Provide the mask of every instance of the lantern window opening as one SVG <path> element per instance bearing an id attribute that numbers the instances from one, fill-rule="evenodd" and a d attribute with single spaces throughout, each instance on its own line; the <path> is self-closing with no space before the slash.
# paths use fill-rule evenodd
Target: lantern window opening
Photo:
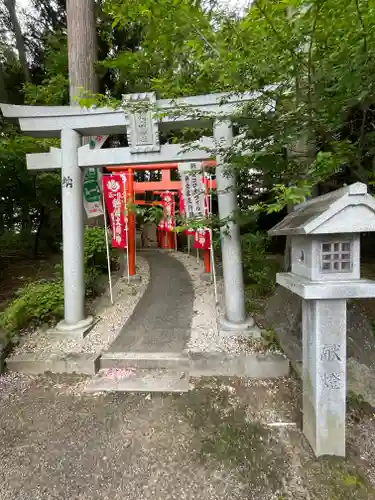
<path id="1" fill-rule="evenodd" d="M 352 271 L 353 264 L 352 259 L 352 246 L 350 241 L 337 241 L 330 243 L 322 243 L 321 252 L 322 257 L 321 264 L 321 271 L 325 273 L 350 272 Z"/>

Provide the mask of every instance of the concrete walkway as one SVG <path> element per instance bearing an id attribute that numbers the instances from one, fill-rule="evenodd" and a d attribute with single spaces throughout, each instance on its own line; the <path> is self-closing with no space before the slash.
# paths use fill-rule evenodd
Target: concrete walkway
<path id="1" fill-rule="evenodd" d="M 147 251 L 142 254 L 148 261 L 150 268 L 150 282 L 146 291 L 119 335 L 110 347 L 108 352 L 182 352 L 189 338 L 193 311 L 194 290 L 189 275 L 183 264 L 166 253 L 158 251 Z"/>

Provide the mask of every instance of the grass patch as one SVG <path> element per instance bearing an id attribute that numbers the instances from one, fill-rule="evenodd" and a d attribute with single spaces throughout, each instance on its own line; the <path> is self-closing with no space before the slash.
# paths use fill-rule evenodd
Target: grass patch
<path id="1" fill-rule="evenodd" d="M 313 486 L 311 493 L 317 495 L 311 498 L 325 498 L 331 500 L 369 500 L 375 498 L 375 490 L 366 481 L 358 471 L 354 465 L 350 464 L 349 460 L 345 460 L 328 457 L 324 457 L 315 462 L 308 467 L 306 471 L 306 475 L 315 487 Z"/>
<path id="2" fill-rule="evenodd" d="M 200 459 L 209 462 L 214 461 L 231 468 L 237 475 L 239 480 L 248 486 L 250 492 L 267 490 L 282 491 L 283 477 L 287 467 L 287 461 L 282 448 L 282 444 L 274 439 L 269 429 L 256 421 L 249 421 L 246 417 L 246 406 L 230 391 L 217 379 L 213 387 L 198 387 L 193 391 L 187 394 L 183 401 L 179 400 L 180 409 L 196 432 L 196 446 Z M 264 472 L 270 470 L 270 475 Z"/>
<path id="3" fill-rule="evenodd" d="M 240 337 L 237 342 L 243 347 L 245 351 L 253 353 L 262 353 L 273 352 L 278 353 L 283 352 L 277 340 L 276 332 L 271 329 L 266 330 L 262 330 L 260 338 L 244 337 Z"/>
<path id="4" fill-rule="evenodd" d="M 241 487 L 243 498 L 278 498 L 279 500 L 297 498 L 309 498 L 313 500 L 369 500 L 375 498 L 375 490 L 367 481 L 349 454 L 347 459 L 332 457 L 323 457 L 316 459 L 303 436 L 296 432 L 280 431 L 266 427 L 256 420 L 248 420 L 248 409 L 253 397 L 244 386 L 238 391 L 237 382 L 228 382 L 227 378 L 214 378 L 207 381 L 195 381 L 195 390 L 176 399 L 178 407 L 195 432 L 192 445 L 205 466 L 214 470 L 229 471 Z"/>
<path id="5" fill-rule="evenodd" d="M 273 329 L 262 330 L 262 336 L 266 351 L 267 350 L 273 352 L 278 352 L 282 351 L 282 350 L 278 342 L 276 333 Z"/>

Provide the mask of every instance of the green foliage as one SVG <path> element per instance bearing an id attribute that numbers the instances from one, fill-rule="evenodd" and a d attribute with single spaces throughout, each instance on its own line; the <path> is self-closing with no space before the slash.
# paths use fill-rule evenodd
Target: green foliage
<path id="1" fill-rule="evenodd" d="M 105 229 L 100 227 L 86 227 L 84 235 L 84 254 L 85 276 L 85 288 L 87 297 L 95 297 L 101 290 L 100 283 L 101 275 L 108 273 L 108 268 L 105 237 Z M 117 265 L 117 260 L 113 253 L 111 246 L 110 248 L 110 254 L 111 268 L 114 269 Z M 63 272 L 63 268 L 62 264 L 57 264 L 56 269 L 62 279 Z"/>
<path id="2" fill-rule="evenodd" d="M 44 56 L 44 64 L 45 76 L 40 84 L 28 83 L 24 87 L 25 100 L 27 104 L 34 105 L 61 105 L 69 103 L 68 63 L 67 42 L 66 35 L 58 32 L 47 35 L 46 44 L 46 48 Z"/>
<path id="3" fill-rule="evenodd" d="M 268 292 L 274 287 L 274 277 L 272 274 L 272 268 L 267 259 L 267 247 L 269 242 L 269 238 L 266 234 L 259 232 L 254 233 L 247 233 L 241 236 L 242 257 L 243 259 L 244 279 L 246 284 L 256 284 L 261 293 Z"/>
<path id="4" fill-rule="evenodd" d="M 105 229 L 98 227 L 85 227 L 84 244 L 85 281 L 86 297 L 94 297 L 100 293 L 101 289 L 100 279 L 102 275 L 108 272 L 107 258 L 105 236 Z M 111 267 L 114 268 L 117 264 L 112 252 L 112 248 L 110 246 L 110 251 Z"/>
<path id="5" fill-rule="evenodd" d="M 103 68 L 116 69 L 119 81 L 125 86 L 135 91 L 156 90 L 160 96 L 171 97 L 201 93 L 206 93 L 211 83 L 215 81 L 211 73 L 217 74 L 213 60 L 215 55 L 214 42 L 214 31 L 211 26 L 212 17 L 211 2 L 192 2 L 188 0 L 163 0 L 145 0 L 134 2 L 129 2 L 114 0 L 105 0 L 103 4 L 104 10 L 113 20 L 113 26 L 127 31 L 139 26 L 140 40 L 136 49 L 121 51 L 113 57 L 112 55 L 102 62 Z"/>
<path id="6" fill-rule="evenodd" d="M 91 272 L 96 271 L 100 273 L 104 273 L 107 272 L 107 259 L 105 235 L 104 228 L 96 227 L 86 227 L 84 235 L 84 258 L 85 268 L 87 272 Z"/>
<path id="7" fill-rule="evenodd" d="M 263 346 L 264 345 L 266 350 L 271 351 L 280 351 L 280 347 L 278 341 L 276 333 L 274 330 L 268 329 L 269 330 L 263 330 L 262 333 Z"/>
<path id="8" fill-rule="evenodd" d="M 145 206 L 141 206 L 133 205 L 131 208 L 136 215 L 137 220 L 137 224 L 141 225 L 147 223 L 155 224 L 159 224 L 163 216 L 163 209 L 160 205 Z"/>
<path id="9" fill-rule="evenodd" d="M 64 296 L 62 272 L 62 264 L 55 265 L 58 277 L 51 281 L 39 281 L 30 283 L 20 290 L 15 298 L 0 316 L 0 328 L 10 333 L 21 330 L 33 323 L 38 324 L 51 320 L 56 320 L 63 317 L 64 307 Z M 94 296 L 99 292 L 98 282 L 102 274 L 107 272 L 107 261 L 104 228 L 88 227 L 85 231 L 84 250 L 86 295 L 90 297 Z M 12 246 L 16 235 L 12 234 L 2 235 L 3 241 L 8 241 L 8 245 Z"/>
<path id="10" fill-rule="evenodd" d="M 31 233 L 15 233 L 14 231 L 10 231 L 6 230 L 0 236 L 0 247 L 2 255 L 11 255 L 16 254 L 20 255 L 29 254 L 32 248 L 34 243 L 34 239 Z"/>
<path id="11" fill-rule="evenodd" d="M 57 320 L 63 317 L 64 309 L 64 301 L 63 284 L 61 280 L 49 281 L 51 282 L 41 281 L 31 283 L 27 285 L 19 291 L 17 296 L 0 316 L 0 328 L 11 334 L 28 326 L 32 323 L 38 324 L 44 322 L 52 320 Z"/>
<path id="12" fill-rule="evenodd" d="M 130 3 L 123 0 L 105 0 L 104 7 L 116 26 L 127 28 L 140 26 L 140 43 L 136 50 L 123 51 L 101 63 L 105 66 L 117 69 L 120 82 L 125 86 L 132 82 L 135 90 L 156 90 L 159 95 L 171 97 L 227 90 L 238 91 L 259 91 L 244 110 L 249 120 L 240 127 L 241 137 L 236 140 L 234 146 L 226 149 L 227 157 L 232 166 L 244 173 L 240 189 L 248 193 L 255 187 L 273 189 L 270 203 L 257 204 L 256 209 L 273 212 L 300 201 L 311 194 L 314 186 L 339 176 L 339 182 L 372 181 L 375 169 L 374 82 L 371 69 L 375 62 L 375 11 L 367 0 L 313 0 L 307 4 L 301 0 L 287 0 L 280 2 L 269 0 L 253 0 L 242 16 L 222 12 L 214 3 L 144 0 Z M 240 199 L 248 198 L 240 192 Z"/>

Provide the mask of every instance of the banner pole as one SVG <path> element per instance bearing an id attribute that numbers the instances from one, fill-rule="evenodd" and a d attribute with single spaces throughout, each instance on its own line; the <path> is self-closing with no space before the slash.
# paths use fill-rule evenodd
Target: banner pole
<path id="1" fill-rule="evenodd" d="M 210 245 L 211 261 L 212 275 L 214 287 L 215 304 L 217 305 L 218 303 L 217 284 L 217 279 L 216 274 L 215 263 L 213 245 L 213 233 L 212 229 L 209 230 L 210 236 Z"/>
<path id="2" fill-rule="evenodd" d="M 217 281 L 214 252 L 213 231 L 212 227 L 211 225 L 209 232 L 210 230 L 210 243 L 211 263 L 212 261 L 211 268 L 212 276 L 214 287 L 215 305 L 218 306 Z M 209 215 L 212 216 L 212 176 L 210 173 L 209 178 Z"/>
<path id="3" fill-rule="evenodd" d="M 125 173 L 123 178 L 124 182 L 124 194 L 123 192 L 124 197 L 124 201 L 125 221 L 125 226 L 126 246 L 127 266 L 127 277 L 128 285 L 130 282 L 130 278 L 129 257 L 129 243 L 128 222 L 128 213 L 127 208 L 126 187 L 126 175 Z"/>
<path id="4" fill-rule="evenodd" d="M 174 218 L 174 232 L 175 248 L 176 253 L 177 251 L 177 235 L 176 226 L 177 228 L 176 221 L 176 203 L 174 193 L 173 196 L 173 202 L 174 210 L 173 208 Z"/>
<path id="5" fill-rule="evenodd" d="M 110 297 L 111 303 L 113 306 L 114 301 L 113 300 L 113 295 L 112 282 L 111 269 L 110 258 L 109 249 L 108 230 L 106 212 L 105 200 L 104 189 L 102 191 L 103 214 L 104 218 L 105 234 L 106 248 L 107 257 L 108 275 L 109 283 Z"/>
<path id="6" fill-rule="evenodd" d="M 188 233 L 187 238 L 187 242 L 188 254 L 190 257 L 191 249 L 191 243 L 190 236 Z"/>
<path id="7" fill-rule="evenodd" d="M 134 201 L 134 177 L 133 169 L 129 169 L 125 175 L 126 183 L 126 192 L 127 214 L 127 220 L 128 238 L 127 242 L 129 258 L 129 272 L 130 276 L 136 275 L 136 252 L 135 248 L 136 236 L 135 219 L 136 219 L 133 207 Z"/>

